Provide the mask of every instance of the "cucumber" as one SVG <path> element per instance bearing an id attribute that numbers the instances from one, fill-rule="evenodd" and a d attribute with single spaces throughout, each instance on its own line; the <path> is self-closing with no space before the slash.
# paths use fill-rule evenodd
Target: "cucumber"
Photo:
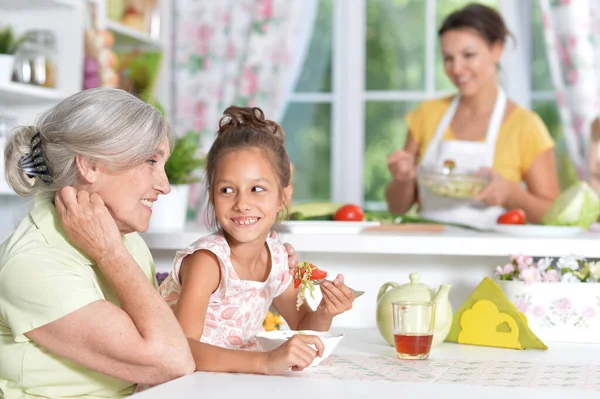
<path id="1" fill-rule="evenodd" d="M 305 202 L 307 203 L 293 204 L 289 211 L 289 215 L 288 219 L 293 220 L 333 220 L 333 215 L 342 205 L 338 203 L 328 202 Z"/>

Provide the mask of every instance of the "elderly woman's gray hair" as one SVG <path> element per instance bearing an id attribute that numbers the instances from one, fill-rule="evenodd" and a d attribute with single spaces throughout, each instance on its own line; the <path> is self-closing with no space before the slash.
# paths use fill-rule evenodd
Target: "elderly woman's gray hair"
<path id="1" fill-rule="evenodd" d="M 21 196 L 43 195 L 52 198 L 58 190 L 66 186 L 73 185 L 78 181 L 79 175 L 75 159 L 78 154 L 98 162 L 115 171 L 129 169 L 144 162 L 154 154 L 160 144 L 166 139 L 172 149 L 174 141 L 174 136 L 168 124 L 157 109 L 123 90 L 103 88 L 82 91 L 67 98 L 48 111 L 39 116 L 35 126 L 22 126 L 15 129 L 5 148 L 5 173 L 8 184 Z M 27 168 L 22 165 L 22 158 L 32 152 L 32 139 L 39 131 L 42 155 L 52 177 L 46 181 L 38 177 L 28 177 Z"/>

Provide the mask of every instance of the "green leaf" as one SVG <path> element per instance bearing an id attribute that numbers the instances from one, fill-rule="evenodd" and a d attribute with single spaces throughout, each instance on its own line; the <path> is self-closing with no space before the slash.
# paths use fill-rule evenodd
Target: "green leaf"
<path id="1" fill-rule="evenodd" d="M 199 181 L 199 177 L 193 174 L 205 165 L 205 158 L 197 155 L 199 139 L 199 134 L 195 132 L 188 132 L 187 134 L 177 139 L 173 150 L 165 166 L 165 170 L 171 185 L 189 184 Z"/>
<path id="2" fill-rule="evenodd" d="M 7 55 L 14 54 L 18 46 L 22 40 L 15 37 L 11 27 L 8 26 L 0 30 L 0 54 L 9 54 Z"/>

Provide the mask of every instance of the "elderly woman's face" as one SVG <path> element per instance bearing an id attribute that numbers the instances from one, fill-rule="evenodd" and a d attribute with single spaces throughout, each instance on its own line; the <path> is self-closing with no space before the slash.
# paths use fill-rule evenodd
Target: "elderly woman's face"
<path id="1" fill-rule="evenodd" d="M 169 148 L 168 141 L 164 141 L 153 155 L 144 163 L 128 170 L 115 172 L 104 169 L 93 186 L 93 190 L 99 194 L 115 220 L 121 233 L 142 232 L 147 230 L 152 212 L 152 205 L 157 200 L 159 195 L 168 194 L 171 190 L 164 168 L 169 155 Z"/>
<path id="2" fill-rule="evenodd" d="M 483 87 L 490 84 L 497 84 L 497 65 L 502 54 L 502 44 L 498 42 L 490 46 L 474 29 L 459 29 L 445 32 L 441 37 L 441 50 L 446 74 L 452 82 L 459 90 L 463 96 L 470 96 L 475 94 Z"/>

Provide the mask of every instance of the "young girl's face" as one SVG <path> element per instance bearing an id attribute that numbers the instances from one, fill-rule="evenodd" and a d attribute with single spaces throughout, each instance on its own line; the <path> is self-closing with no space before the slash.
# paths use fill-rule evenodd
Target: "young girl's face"
<path id="1" fill-rule="evenodd" d="M 284 204 L 279 188 L 277 176 L 263 150 L 254 148 L 232 151 L 221 157 L 217 166 L 212 190 L 213 202 L 217 219 L 222 228 L 234 239 L 241 243 L 256 242 L 263 242 L 276 220 L 277 214 Z M 287 200 L 291 197 L 291 185 L 284 189 L 283 197 Z"/>
<path id="2" fill-rule="evenodd" d="M 445 32 L 441 37 L 441 49 L 444 62 L 445 71 L 447 75 L 452 82 L 459 90 L 463 96 L 471 96 L 475 94 L 483 87 L 489 84 L 496 84 L 497 76 L 496 66 L 500 60 L 502 53 L 502 45 L 497 43 L 490 46 L 477 32 L 471 29 L 458 29 Z"/>

